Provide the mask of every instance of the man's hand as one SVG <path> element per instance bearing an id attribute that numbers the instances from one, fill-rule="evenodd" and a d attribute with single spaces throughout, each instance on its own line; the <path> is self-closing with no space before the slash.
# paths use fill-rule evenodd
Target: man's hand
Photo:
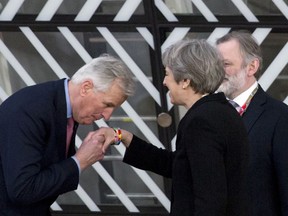
<path id="1" fill-rule="evenodd" d="M 80 146 L 75 156 L 79 162 L 81 171 L 82 171 L 91 165 L 98 161 L 103 159 L 104 155 L 103 146 L 105 139 L 105 137 L 95 131 L 93 132 L 89 132 L 88 134 Z"/>
<path id="2" fill-rule="evenodd" d="M 101 127 L 96 131 L 94 131 L 99 133 L 99 135 L 103 135 L 105 138 L 104 144 L 103 147 L 103 152 L 105 153 L 106 150 L 109 146 L 114 144 L 115 142 L 115 136 L 117 136 L 113 128 L 107 127 Z M 124 145 L 127 149 L 132 141 L 133 135 L 132 133 L 123 129 L 121 129 L 121 141 Z"/>

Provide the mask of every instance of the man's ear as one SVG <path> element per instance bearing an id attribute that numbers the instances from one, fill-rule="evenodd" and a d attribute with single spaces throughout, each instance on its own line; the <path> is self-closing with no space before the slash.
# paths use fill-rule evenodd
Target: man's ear
<path id="1" fill-rule="evenodd" d="M 248 71 L 247 75 L 250 76 L 254 76 L 255 74 L 258 70 L 260 66 L 259 59 L 255 58 L 255 59 L 251 61 L 247 67 L 247 73 Z"/>
<path id="2" fill-rule="evenodd" d="M 92 81 L 90 80 L 84 80 L 86 81 L 82 82 L 80 92 L 81 95 L 84 96 L 88 94 L 89 92 L 93 91 L 94 86 Z"/>

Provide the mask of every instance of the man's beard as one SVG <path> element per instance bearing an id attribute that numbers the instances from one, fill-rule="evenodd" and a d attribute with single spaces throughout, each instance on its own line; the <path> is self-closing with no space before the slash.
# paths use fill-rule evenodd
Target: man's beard
<path id="1" fill-rule="evenodd" d="M 238 96 L 237 93 L 245 84 L 245 81 L 246 73 L 245 69 L 242 69 L 240 72 L 234 75 L 228 76 L 226 76 L 224 80 L 217 90 L 219 92 L 223 92 L 227 98 L 232 99 L 233 99 Z"/>

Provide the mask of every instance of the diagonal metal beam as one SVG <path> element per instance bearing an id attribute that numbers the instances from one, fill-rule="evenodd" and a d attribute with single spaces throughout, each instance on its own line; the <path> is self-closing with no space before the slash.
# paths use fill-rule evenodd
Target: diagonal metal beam
<path id="1" fill-rule="evenodd" d="M 17 13 L 20 8 L 24 2 L 24 0 L 9 0 L 6 5 L 2 11 L 0 15 L 0 20 L 3 21 L 11 21 Z"/>
<path id="2" fill-rule="evenodd" d="M 259 22 L 259 21 L 256 17 L 251 11 L 248 7 L 243 1 L 244 0 L 231 0 L 233 3 L 238 9 L 246 19 L 250 22 Z"/>
<path id="3" fill-rule="evenodd" d="M 175 27 L 166 39 L 165 41 L 161 46 L 161 52 L 163 53 L 167 47 L 168 48 L 171 45 L 178 41 L 179 40 L 183 39 L 187 34 L 189 32 L 190 28 L 185 27 L 181 28 L 183 27 Z"/>
<path id="4" fill-rule="evenodd" d="M 252 35 L 256 40 L 259 45 L 260 45 L 269 34 L 271 32 L 272 28 L 256 28 Z"/>
<path id="5" fill-rule="evenodd" d="M 128 21 L 142 1 L 143 0 L 126 0 L 122 7 L 121 8 L 116 15 L 113 21 Z"/>
<path id="6" fill-rule="evenodd" d="M 277 7 L 286 18 L 287 20 L 288 18 L 288 7 L 286 3 L 282 0 L 272 0 L 272 1 Z"/>
<path id="7" fill-rule="evenodd" d="M 54 211 L 63 211 L 63 210 L 57 202 L 56 202 L 52 203 L 53 204 L 49 207 Z"/>
<path id="8" fill-rule="evenodd" d="M 146 171 L 142 170 L 139 169 L 132 166 L 130 166 L 135 172 L 139 177 L 146 185 L 150 190 L 157 198 L 159 201 L 168 212 L 170 211 L 170 205 L 171 205 L 170 201 L 167 197 L 153 180 L 148 174 Z M 124 145 L 118 145 L 120 146 L 115 146 L 119 153 L 124 157 L 125 149 Z"/>
<path id="9" fill-rule="evenodd" d="M 47 63 L 59 78 L 68 78 L 67 74 L 64 71 L 59 65 L 53 57 L 44 46 L 41 42 L 32 31 L 29 27 L 20 27 L 20 29 L 27 38 L 39 53 L 42 57 Z"/>
<path id="10" fill-rule="evenodd" d="M 218 22 L 218 20 L 210 10 L 204 3 L 202 0 L 191 0 L 202 14 L 205 18 L 207 21 L 212 22 Z"/>
<path id="11" fill-rule="evenodd" d="M 97 27 L 97 29 L 106 40 L 108 42 L 118 55 L 126 64 L 134 74 L 141 83 L 143 86 L 149 93 L 152 97 L 158 104 L 160 107 L 161 105 L 159 92 L 156 88 L 150 81 L 146 76 L 144 73 L 133 60 L 128 54 L 125 50 L 115 38 L 112 34 L 107 28 L 103 27 Z"/>
<path id="12" fill-rule="evenodd" d="M 57 11 L 61 4 L 62 4 L 63 0 L 48 0 L 45 5 L 42 9 L 38 15 L 36 19 L 36 21 L 50 21 L 54 15 Z"/>
<path id="13" fill-rule="evenodd" d="M 87 0 L 83 7 L 82 7 L 80 11 L 77 15 L 74 21 L 89 21 L 94 14 L 97 9 L 100 5 L 102 1 L 103 0 Z"/>
<path id="14" fill-rule="evenodd" d="M 278 54 L 273 61 L 269 66 L 261 77 L 260 76 L 259 82 L 264 90 L 266 91 L 275 80 L 281 72 L 288 62 L 288 54 L 287 56 L 288 50 L 288 42 L 287 42 Z"/>
<path id="15" fill-rule="evenodd" d="M 215 28 L 213 32 L 211 33 L 207 39 L 207 40 L 210 44 L 215 45 L 217 39 L 223 36 L 228 33 L 231 29 L 232 28 Z"/>
<path id="16" fill-rule="evenodd" d="M 283 102 L 288 105 L 288 95 Z"/>
<path id="17" fill-rule="evenodd" d="M 2 102 L 8 98 L 8 95 L 0 85 L 0 98 Z"/>
<path id="18" fill-rule="evenodd" d="M 19 62 L 8 48 L 4 43 L 3 40 L 0 40 L 0 50 L 3 55 L 5 58 L 10 64 L 13 67 L 16 72 L 23 80 L 26 84 L 27 85 L 32 85 L 36 84 L 33 79 L 32 79 L 28 73 Z"/>
<path id="19" fill-rule="evenodd" d="M 153 50 L 155 49 L 154 45 L 153 36 L 149 30 L 145 27 L 138 27 L 136 28 L 137 30 L 142 36 L 149 45 Z"/>
<path id="20" fill-rule="evenodd" d="M 162 0 L 154 0 L 155 4 L 155 5 L 163 15 L 169 22 L 178 22 L 178 19 L 176 17 L 167 6 Z"/>

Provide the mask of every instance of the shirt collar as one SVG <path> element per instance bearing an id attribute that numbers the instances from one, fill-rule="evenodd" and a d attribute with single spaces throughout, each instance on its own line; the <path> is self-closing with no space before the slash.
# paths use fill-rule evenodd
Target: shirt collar
<path id="1" fill-rule="evenodd" d="M 64 84 L 65 94 L 67 109 L 67 118 L 73 117 L 72 116 L 72 110 L 70 100 L 68 88 L 68 81 L 70 80 L 66 79 L 65 78 Z"/>
<path id="2" fill-rule="evenodd" d="M 257 80 L 252 86 L 242 93 L 232 100 L 235 102 L 239 105 L 242 106 L 244 105 L 249 97 L 257 86 L 258 84 Z"/>

